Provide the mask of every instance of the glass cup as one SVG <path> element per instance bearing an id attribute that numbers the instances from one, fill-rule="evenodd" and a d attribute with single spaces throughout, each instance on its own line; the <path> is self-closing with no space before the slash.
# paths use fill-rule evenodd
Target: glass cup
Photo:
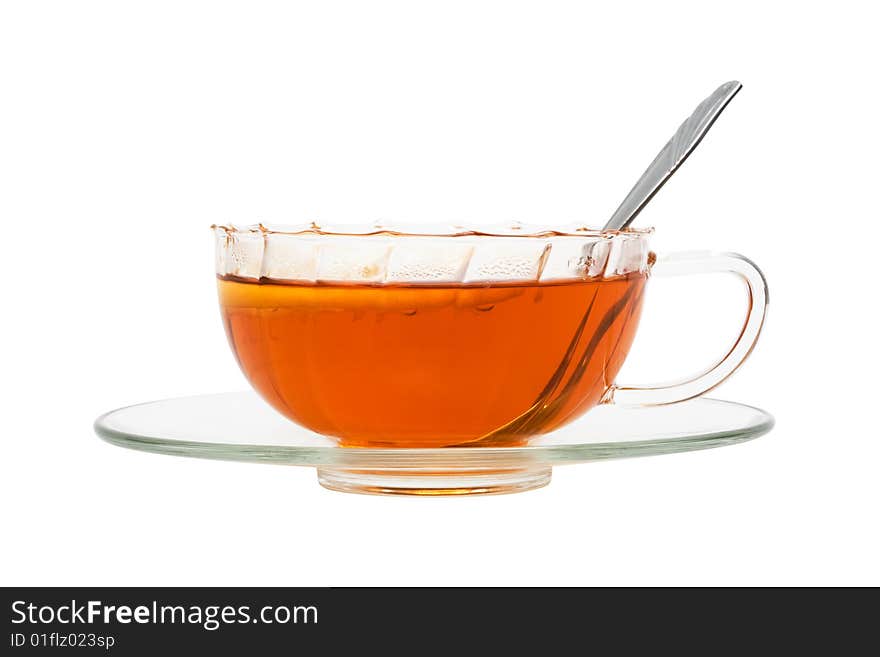
<path id="1" fill-rule="evenodd" d="M 745 360 L 758 338 L 767 307 L 767 288 L 762 273 L 751 261 L 737 254 L 686 253 L 657 257 L 647 248 L 651 230 L 598 231 L 574 226 L 549 229 L 519 225 L 502 229 L 470 230 L 454 227 L 387 228 L 320 227 L 214 226 L 220 306 L 229 342 L 246 377 L 263 399 L 292 421 L 350 447 L 515 446 L 567 424 L 598 404 L 659 405 L 691 399 L 717 386 Z M 733 346 L 703 374 L 661 385 L 619 385 L 615 380 L 636 334 L 647 280 L 652 277 L 725 271 L 741 277 L 748 289 L 747 318 Z"/>

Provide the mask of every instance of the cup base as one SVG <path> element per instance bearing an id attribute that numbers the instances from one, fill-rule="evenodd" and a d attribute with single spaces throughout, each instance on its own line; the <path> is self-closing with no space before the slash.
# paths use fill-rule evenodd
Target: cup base
<path id="1" fill-rule="evenodd" d="M 352 493 L 382 495 L 446 496 L 457 495 L 483 495 L 521 492 L 542 487 L 550 483 L 552 472 L 551 467 L 486 470 L 465 469 L 441 471 L 426 471 L 397 469 L 381 470 L 340 469 L 319 467 L 317 471 L 319 484 L 330 490 Z"/>

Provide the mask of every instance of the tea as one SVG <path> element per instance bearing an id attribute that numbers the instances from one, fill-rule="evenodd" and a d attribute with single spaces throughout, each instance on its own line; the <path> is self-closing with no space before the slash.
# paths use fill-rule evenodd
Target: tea
<path id="1" fill-rule="evenodd" d="M 397 447 L 436 447 L 456 445 L 514 445 L 569 422 L 597 404 L 616 377 L 636 333 L 646 275 L 642 272 L 617 277 L 533 283 L 422 285 L 310 284 L 219 277 L 219 294 L 226 331 L 241 368 L 254 387 L 276 409 L 294 421 L 318 433 L 337 437 L 346 446 Z"/>

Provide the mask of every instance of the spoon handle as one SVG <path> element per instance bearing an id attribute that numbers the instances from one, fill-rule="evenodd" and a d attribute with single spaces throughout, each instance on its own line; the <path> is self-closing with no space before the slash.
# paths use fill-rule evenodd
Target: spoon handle
<path id="1" fill-rule="evenodd" d="M 640 212 L 697 146 L 727 105 L 743 86 L 737 81 L 731 81 L 722 85 L 696 107 L 692 115 L 684 121 L 673 136 L 658 154 L 605 225 L 604 230 L 622 229 L 629 225 Z"/>

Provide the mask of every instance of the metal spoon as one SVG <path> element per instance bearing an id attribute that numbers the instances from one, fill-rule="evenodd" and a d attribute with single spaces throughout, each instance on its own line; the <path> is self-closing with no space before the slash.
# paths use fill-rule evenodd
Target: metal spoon
<path id="1" fill-rule="evenodd" d="M 722 85 L 707 98 L 699 104 L 690 117 L 684 121 L 670 140 L 658 154 L 605 225 L 603 230 L 615 230 L 627 227 L 687 158 L 700 142 L 724 109 L 743 86 L 737 81 L 731 81 Z"/>

